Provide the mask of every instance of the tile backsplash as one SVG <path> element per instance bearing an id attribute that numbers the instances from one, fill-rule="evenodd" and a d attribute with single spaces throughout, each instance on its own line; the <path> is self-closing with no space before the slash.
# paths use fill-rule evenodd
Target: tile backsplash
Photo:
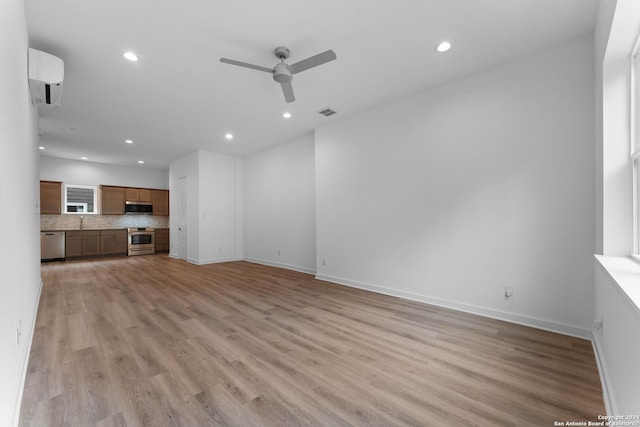
<path id="1" fill-rule="evenodd" d="M 101 229 L 113 229 L 133 227 L 169 228 L 169 216 L 139 215 L 93 215 L 87 214 L 83 215 L 73 214 L 63 214 L 61 215 L 40 215 L 41 230 L 45 231 L 58 230 Z"/>

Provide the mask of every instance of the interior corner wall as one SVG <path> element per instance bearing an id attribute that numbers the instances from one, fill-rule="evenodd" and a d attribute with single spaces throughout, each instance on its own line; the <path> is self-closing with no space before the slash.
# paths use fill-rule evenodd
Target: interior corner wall
<path id="1" fill-rule="evenodd" d="M 244 205 L 244 159 L 240 158 L 235 158 L 235 228 L 235 246 L 234 259 L 238 261 L 244 260 L 244 212 L 245 214 Z"/>
<path id="2" fill-rule="evenodd" d="M 594 193 L 594 106 L 593 39 L 590 34 L 419 94 L 317 128 L 315 134 L 317 250 L 317 278 L 409 298 L 579 336 L 590 337 L 593 309 Z M 506 284 L 513 286 L 514 296 L 505 300 Z"/>
<path id="3" fill-rule="evenodd" d="M 236 157 L 204 151 L 198 151 L 198 170 L 199 188 L 198 193 L 199 205 L 198 209 L 199 253 L 197 263 L 204 264 L 236 260 L 236 190 Z"/>
<path id="4" fill-rule="evenodd" d="M 245 260 L 253 262 L 281 267 L 313 274 L 316 270 L 315 242 L 315 176 L 314 139 L 313 135 L 307 135 L 251 156 L 244 159 L 245 209 Z"/>
<path id="5" fill-rule="evenodd" d="M 3 425 L 18 425 L 21 398 L 41 285 L 40 267 L 39 211 L 37 111 L 31 104 L 28 83 L 27 57 L 28 41 L 24 2 L 20 0 L 3 0 L 0 4 L 0 86 L 0 204 L 0 233 L 2 240 L 0 247 L 0 359 L 0 419 Z M 16 336 L 20 328 L 22 334 Z"/>
<path id="6" fill-rule="evenodd" d="M 242 212 L 242 206 L 238 204 L 238 200 L 242 200 L 242 189 L 236 178 L 241 175 L 242 161 L 234 157 L 203 151 L 197 151 L 170 163 L 170 224 L 171 242 L 170 255 L 179 259 L 179 227 L 186 227 L 179 223 L 178 207 L 179 189 L 179 180 L 186 177 L 187 183 L 187 251 L 187 261 L 196 264 L 204 264 L 242 259 L 242 247 L 237 247 L 242 235 L 242 221 L 238 217 Z"/>

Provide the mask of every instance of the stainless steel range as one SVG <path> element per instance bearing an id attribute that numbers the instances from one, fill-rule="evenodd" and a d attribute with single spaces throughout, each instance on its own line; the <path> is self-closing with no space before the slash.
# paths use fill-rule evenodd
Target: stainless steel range
<path id="1" fill-rule="evenodd" d="M 155 228 L 133 227 L 135 228 L 128 228 L 128 256 L 154 254 L 155 252 Z"/>

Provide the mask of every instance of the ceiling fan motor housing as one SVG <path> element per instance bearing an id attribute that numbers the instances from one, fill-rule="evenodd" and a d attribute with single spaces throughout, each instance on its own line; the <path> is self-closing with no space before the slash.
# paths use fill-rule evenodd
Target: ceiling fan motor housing
<path id="1" fill-rule="evenodd" d="M 275 51 L 274 52 L 276 57 L 281 60 L 288 59 L 290 54 L 290 50 L 286 47 L 282 46 L 280 46 L 273 50 Z"/>
<path id="2" fill-rule="evenodd" d="M 274 80 L 280 83 L 289 83 L 292 79 L 292 73 L 289 67 L 286 63 L 282 62 L 275 66 L 273 72 L 273 76 Z"/>

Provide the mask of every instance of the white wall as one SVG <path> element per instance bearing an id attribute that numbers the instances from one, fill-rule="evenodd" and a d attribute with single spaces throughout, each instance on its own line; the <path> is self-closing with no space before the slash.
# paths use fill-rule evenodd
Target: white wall
<path id="1" fill-rule="evenodd" d="M 38 142 L 36 121 L 37 113 L 31 105 L 27 79 L 27 54 L 28 42 L 24 3 L 20 0 L 3 0 L 0 4 L 0 98 L 0 207 L 0 319 L 0 421 L 1 425 L 17 425 L 19 408 L 41 284 L 39 258 L 39 229 Z M 16 330 L 21 321 L 22 335 L 18 344 Z"/>
<path id="2" fill-rule="evenodd" d="M 199 203 L 199 254 L 198 263 L 203 264 L 218 262 L 231 261 L 242 258 L 242 252 L 236 257 L 236 170 L 237 162 L 234 157 L 203 151 L 199 151 L 199 189 L 198 193 Z"/>
<path id="3" fill-rule="evenodd" d="M 41 156 L 40 161 L 40 180 L 62 181 L 66 184 L 85 185 L 111 185 L 118 186 L 163 189 L 169 189 L 169 171 L 158 170 L 141 167 L 132 167 L 120 166 L 98 163 Z"/>
<path id="4" fill-rule="evenodd" d="M 178 187 L 180 178 L 186 177 L 188 186 L 188 219 L 187 224 L 188 246 L 187 261 L 197 264 L 204 264 L 242 259 L 242 208 L 238 201 L 242 199 L 242 183 L 237 181 L 242 175 L 242 161 L 233 157 L 204 151 L 197 151 L 170 163 L 170 209 L 173 213 L 170 218 L 171 248 L 170 253 L 172 257 L 179 257 L 178 236 L 179 220 L 177 213 L 179 192 Z"/>
<path id="5" fill-rule="evenodd" d="M 307 135 L 244 159 L 245 207 L 245 257 L 248 261 L 277 266 L 310 273 L 316 273 L 315 238 L 315 173 L 314 140 L 313 135 Z"/>
<path id="6" fill-rule="evenodd" d="M 317 277 L 581 336 L 590 336 L 593 301 L 594 200 L 593 69 L 593 39 L 586 36 L 373 110 L 319 127 L 315 133 L 316 165 Z M 515 296 L 509 300 L 503 299 L 505 283 L 515 286 Z"/>

